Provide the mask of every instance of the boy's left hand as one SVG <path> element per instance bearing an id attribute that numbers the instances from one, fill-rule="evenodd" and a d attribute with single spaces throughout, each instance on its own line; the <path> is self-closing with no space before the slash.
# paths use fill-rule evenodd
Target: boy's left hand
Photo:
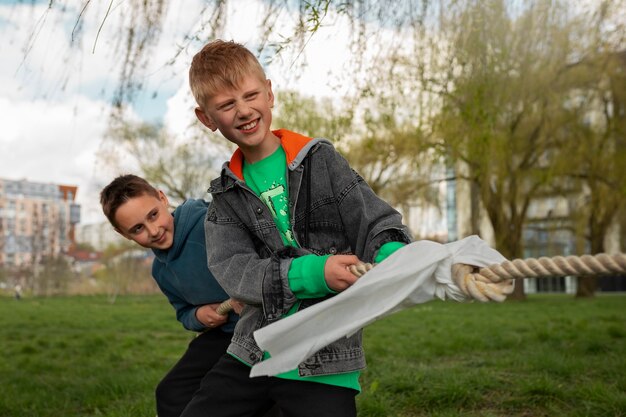
<path id="1" fill-rule="evenodd" d="M 240 315 L 245 305 L 244 303 L 232 298 L 231 299 L 231 303 L 233 310 L 236 314 Z"/>
<path id="2" fill-rule="evenodd" d="M 207 304 L 200 307 L 196 310 L 196 317 L 205 327 L 210 328 L 215 328 L 225 323 L 228 319 L 228 315 L 222 315 L 217 313 L 216 310 L 220 303 L 216 303 L 214 304 Z"/>
<path id="3" fill-rule="evenodd" d="M 333 291 L 340 292 L 346 289 L 356 282 L 356 280 L 359 278 L 350 272 L 349 267 L 359 262 L 358 256 L 350 255 L 333 255 L 327 258 L 324 268 L 324 275 L 327 286 Z"/>

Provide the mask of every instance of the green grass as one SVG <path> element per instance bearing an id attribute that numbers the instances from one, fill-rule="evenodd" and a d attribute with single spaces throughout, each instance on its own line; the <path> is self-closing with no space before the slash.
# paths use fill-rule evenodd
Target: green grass
<path id="1" fill-rule="evenodd" d="M 391 316 L 368 327 L 364 337 L 368 366 L 361 379 L 363 391 L 357 398 L 359 416 L 401 417 L 428 416 L 626 416 L 626 295 L 603 295 L 591 300 L 575 300 L 568 296 L 531 296 L 528 301 L 499 304 L 464 304 L 435 302 L 424 304 Z M 119 297 L 114 305 L 104 297 L 67 297 L 14 300 L 0 297 L 0 417 L 45 417 L 94 416 L 131 417 L 154 416 L 153 390 L 158 381 L 183 352 L 192 334 L 183 330 L 175 320 L 173 310 L 162 295 Z"/>

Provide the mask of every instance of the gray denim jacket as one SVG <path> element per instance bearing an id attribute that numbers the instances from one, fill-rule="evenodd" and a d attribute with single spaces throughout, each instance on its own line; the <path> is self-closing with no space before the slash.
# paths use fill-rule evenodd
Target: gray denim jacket
<path id="1" fill-rule="evenodd" d="M 411 238 L 407 227 L 401 223 L 401 215 L 385 202 L 376 196 L 371 189 L 329 142 L 323 139 L 311 139 L 285 130 L 273 131 L 280 138 L 288 160 L 288 189 L 291 225 L 300 248 L 285 247 L 269 210 L 243 180 L 241 152 L 237 151 L 229 163 L 224 164 L 220 177 L 212 181 L 209 191 L 214 198 L 207 215 L 205 225 L 207 242 L 219 242 L 219 244 L 207 244 L 208 265 L 220 284 L 231 297 L 243 301 L 246 305 L 240 316 L 228 352 L 251 365 L 262 360 L 263 353 L 254 340 L 252 332 L 282 318 L 297 301 L 289 286 L 288 273 L 292 259 L 307 254 L 354 254 L 366 262 L 371 262 L 382 244 L 392 241 L 410 242 Z M 351 372 L 365 367 L 365 359 L 362 347 L 362 336 L 359 332 L 349 338 L 342 339 L 327 346 L 299 365 L 299 375 L 306 376 Z M 303 309 L 326 298 L 303 299 L 299 308 Z"/>

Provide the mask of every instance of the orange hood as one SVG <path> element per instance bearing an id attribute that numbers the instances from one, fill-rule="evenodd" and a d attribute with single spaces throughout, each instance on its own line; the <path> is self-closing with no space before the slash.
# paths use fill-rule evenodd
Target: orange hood
<path id="1" fill-rule="evenodd" d="M 271 132 L 278 137 L 285 152 L 288 166 L 298 157 L 300 153 L 313 139 L 285 129 L 278 129 Z M 244 179 L 243 174 L 243 165 L 244 157 L 242 151 L 238 148 L 232 156 L 229 163 L 229 167 L 236 176 L 242 180 Z"/>

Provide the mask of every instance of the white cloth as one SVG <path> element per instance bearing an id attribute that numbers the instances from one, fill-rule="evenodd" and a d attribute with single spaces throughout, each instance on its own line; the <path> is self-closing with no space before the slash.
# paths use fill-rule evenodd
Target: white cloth
<path id="1" fill-rule="evenodd" d="M 500 253 L 490 247 L 477 236 L 471 236 L 459 241 L 445 244 L 428 241 L 416 241 L 402 248 L 361 277 L 355 284 L 333 297 L 265 327 L 254 332 L 254 337 L 259 347 L 270 354 L 271 358 L 252 367 L 250 377 L 274 375 L 294 369 L 303 361 L 325 346 L 343 337 L 349 336 L 365 326 L 387 315 L 437 298 L 464 301 L 471 299 L 453 282 L 451 270 L 452 264 L 461 263 L 481 267 L 489 266 L 507 260 Z"/>

